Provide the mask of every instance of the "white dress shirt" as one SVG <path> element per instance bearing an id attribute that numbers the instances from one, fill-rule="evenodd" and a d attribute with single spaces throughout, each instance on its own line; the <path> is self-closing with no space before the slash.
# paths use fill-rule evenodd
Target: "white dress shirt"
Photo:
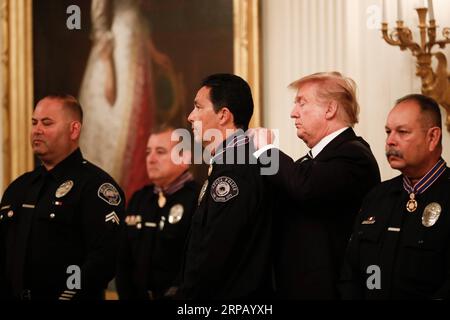
<path id="1" fill-rule="evenodd" d="M 350 127 L 344 127 L 326 136 L 319 141 L 310 151 L 312 155 L 312 158 L 315 158 L 325 147 L 328 144 L 340 134 Z M 269 144 L 263 147 L 262 147 L 253 154 L 257 158 L 263 153 L 268 150 L 274 148 L 276 148 L 276 146 L 272 144 Z"/>

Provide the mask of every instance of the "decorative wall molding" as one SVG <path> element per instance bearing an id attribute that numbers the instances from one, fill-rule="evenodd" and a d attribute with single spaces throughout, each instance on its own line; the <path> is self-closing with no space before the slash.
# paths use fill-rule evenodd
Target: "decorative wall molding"
<path id="1" fill-rule="evenodd" d="M 19 175 L 33 168 L 33 157 L 29 141 L 30 125 L 33 106 L 32 33 L 32 0 L 3 0 L 0 9 L 0 21 L 2 36 L 2 44 L 1 59 L 3 94 L 1 98 L 2 126 L 2 143 L 3 175 L 3 187 L 5 187 Z"/>
<path id="2" fill-rule="evenodd" d="M 248 81 L 252 91 L 255 107 L 253 116 L 251 121 L 250 126 L 260 126 L 262 122 L 261 78 L 260 65 L 260 9 L 259 0 L 233 0 L 234 16 L 234 72 Z"/>

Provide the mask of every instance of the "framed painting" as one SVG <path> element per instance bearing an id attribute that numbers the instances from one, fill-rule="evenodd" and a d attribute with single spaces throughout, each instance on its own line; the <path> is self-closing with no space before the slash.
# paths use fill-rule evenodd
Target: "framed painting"
<path id="1" fill-rule="evenodd" d="M 10 89 L 2 101 L 6 122 L 11 123 L 11 119 L 17 119 L 16 102 L 12 101 L 12 94 L 29 99 L 21 102 L 27 113 L 16 124 L 5 129 L 4 139 L 11 140 L 18 138 L 20 132 L 27 132 L 33 106 L 43 96 L 54 93 L 68 93 L 78 97 L 84 110 L 84 118 L 81 148 L 85 157 L 110 173 L 122 186 L 128 196 L 147 183 L 144 160 L 146 140 L 152 128 L 163 123 L 178 127 L 187 127 L 187 115 L 191 111 L 194 97 L 201 79 L 211 73 L 232 72 L 241 76 L 250 83 L 255 98 L 255 112 L 251 125 L 261 125 L 259 47 L 259 0 L 50 0 L 44 1 L 18 0 L 2 0 L 8 7 L 2 9 L 3 34 L 7 36 L 9 47 L 3 53 L 3 60 L 11 90 L 13 85 L 12 80 L 18 78 L 17 82 L 25 84 L 12 93 Z M 3 153 L 3 158 L 20 148 L 26 155 L 21 171 L 31 170 L 28 136 L 24 135 Z M 13 162 L 10 158 L 5 162 L 5 184 L 16 177 L 19 172 L 10 171 Z M 25 16 L 24 27 L 12 22 L 13 16 Z M 22 63 L 18 76 L 11 75 L 17 63 Z M 21 41 L 19 50 L 26 50 L 28 55 L 12 50 L 17 45 L 17 41 Z M 22 32 L 23 40 L 18 39 L 11 33 L 18 28 L 16 36 Z M 11 59 L 20 59 L 14 65 Z"/>

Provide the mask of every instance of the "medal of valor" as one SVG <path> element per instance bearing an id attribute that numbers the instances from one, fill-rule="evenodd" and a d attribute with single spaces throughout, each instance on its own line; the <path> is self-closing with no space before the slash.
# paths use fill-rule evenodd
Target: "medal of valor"
<path id="1" fill-rule="evenodd" d="M 410 199 L 408 201 L 406 205 L 406 208 L 408 212 L 413 212 L 417 209 L 418 205 L 417 201 L 415 199 L 415 195 L 412 191 L 409 195 Z"/>
<path id="2" fill-rule="evenodd" d="M 404 175 L 403 178 L 403 187 L 408 193 L 410 198 L 406 204 L 406 208 L 408 212 L 413 212 L 417 209 L 418 205 L 415 197 L 425 192 L 429 187 L 435 183 L 438 179 L 446 170 L 446 162 L 441 158 L 422 178 L 413 185 L 411 179 Z"/>
<path id="3" fill-rule="evenodd" d="M 430 227 L 434 225 L 439 218 L 439 217 L 441 213 L 442 209 L 439 203 L 434 202 L 429 204 L 425 207 L 422 217 L 422 224 L 426 227 Z"/>
<path id="4" fill-rule="evenodd" d="M 161 209 L 162 208 L 165 206 L 166 202 L 166 198 L 161 190 L 158 195 L 158 205 Z"/>

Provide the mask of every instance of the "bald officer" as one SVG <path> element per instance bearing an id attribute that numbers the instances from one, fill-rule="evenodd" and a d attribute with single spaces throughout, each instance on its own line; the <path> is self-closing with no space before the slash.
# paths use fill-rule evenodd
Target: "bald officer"
<path id="1" fill-rule="evenodd" d="M 85 160 L 79 148 L 79 139 L 82 127 L 82 108 L 74 97 L 66 95 L 46 96 L 38 102 L 32 116 L 31 144 L 34 153 L 42 163 L 36 169 L 19 177 L 8 187 L 1 200 L 0 211 L 0 294 L 3 298 L 29 300 L 43 300 L 101 299 L 105 288 L 114 275 L 120 219 L 124 210 L 124 194 L 114 181 L 106 172 Z"/>

